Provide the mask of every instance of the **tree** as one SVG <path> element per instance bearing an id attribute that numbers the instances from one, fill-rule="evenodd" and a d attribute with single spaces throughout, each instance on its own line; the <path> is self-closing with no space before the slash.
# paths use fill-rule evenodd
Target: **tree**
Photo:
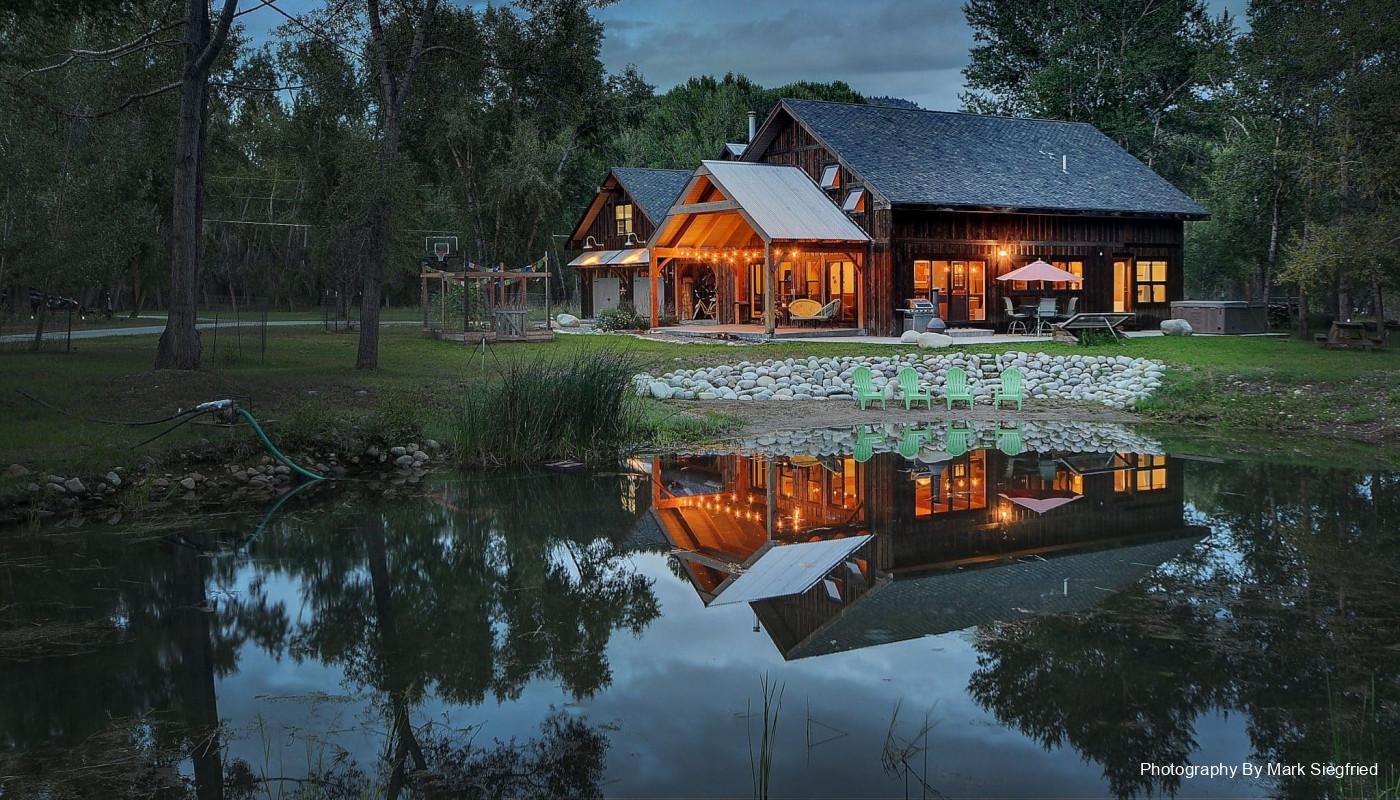
<path id="1" fill-rule="evenodd" d="M 394 208 L 391 184 L 400 161 L 401 112 L 411 93 L 414 77 L 426 48 L 425 41 L 437 7 L 437 0 L 424 0 L 414 13 L 411 5 L 405 5 L 397 17 L 389 19 L 392 27 L 386 33 L 386 20 L 378 0 L 367 0 L 370 59 L 378 87 L 376 112 L 378 127 L 377 178 L 369 187 L 369 208 L 366 223 L 366 250 L 363 270 L 359 338 L 356 365 L 357 369 L 374 369 L 378 365 L 379 319 L 383 279 L 390 246 Z M 442 49 L 452 49 L 444 45 L 437 45 Z"/>
<path id="2" fill-rule="evenodd" d="M 1215 120 L 1204 112 L 1214 92 L 1228 81 L 1228 55 L 1233 26 L 1227 13 L 1212 18 L 1202 0 L 1068 0 L 969 0 L 962 6 L 975 40 L 965 72 L 968 89 L 961 97 L 967 111 L 1039 117 L 1091 123 L 1168 179 L 1188 185 L 1207 155 L 1204 145 L 1211 137 Z"/>
<path id="3" fill-rule="evenodd" d="M 180 103 L 177 121 L 173 188 L 169 301 L 166 327 L 159 340 L 155 369 L 198 370 L 201 351 L 200 337 L 196 327 L 196 296 L 202 236 L 208 124 L 209 74 L 227 39 L 237 6 L 237 0 L 225 0 L 217 21 L 211 23 L 207 0 L 184 0 L 183 64 L 178 84 Z"/>

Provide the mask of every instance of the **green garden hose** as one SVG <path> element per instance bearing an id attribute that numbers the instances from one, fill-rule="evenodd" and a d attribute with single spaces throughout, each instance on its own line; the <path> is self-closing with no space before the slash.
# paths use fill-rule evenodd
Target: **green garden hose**
<path id="1" fill-rule="evenodd" d="M 313 481 L 326 480 L 326 477 L 301 467 L 286 456 L 273 444 L 255 418 L 245 409 L 238 407 L 237 412 L 248 421 L 259 438 L 272 455 L 278 460 L 299 474 Z"/>

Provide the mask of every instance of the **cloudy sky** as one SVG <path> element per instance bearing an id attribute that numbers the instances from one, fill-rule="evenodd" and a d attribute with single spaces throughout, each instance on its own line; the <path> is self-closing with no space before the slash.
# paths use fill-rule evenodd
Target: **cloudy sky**
<path id="1" fill-rule="evenodd" d="M 597 13 L 606 30 L 602 56 L 609 71 L 617 72 L 630 63 L 638 66 L 648 81 L 663 91 L 693 75 L 739 72 L 768 87 L 800 80 L 827 81 L 844 80 L 863 95 L 901 97 L 935 110 L 956 110 L 972 36 L 961 11 L 961 0 L 621 0 Z M 284 19 L 264 8 L 241 19 L 255 41 L 263 38 Z M 1239 19 L 1248 0 L 1206 0 L 1214 12 L 1227 9 Z M 322 0 L 283 0 L 277 5 L 289 13 L 302 14 L 319 5 Z M 485 6 L 484 0 L 465 0 L 474 6 Z"/>
<path id="2" fill-rule="evenodd" d="M 798 80 L 844 80 L 863 95 L 903 97 L 929 109 L 956 110 L 972 36 L 957 0 L 622 0 L 597 14 L 607 27 L 602 59 L 611 72 L 636 63 L 649 82 L 664 90 L 693 75 L 739 72 L 768 87 Z M 1227 9 L 1239 17 L 1247 0 L 1207 0 L 1214 11 Z"/>

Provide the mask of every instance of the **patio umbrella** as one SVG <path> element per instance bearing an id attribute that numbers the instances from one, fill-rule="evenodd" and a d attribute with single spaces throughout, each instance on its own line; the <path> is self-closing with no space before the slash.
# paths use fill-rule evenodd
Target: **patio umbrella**
<path id="1" fill-rule="evenodd" d="M 1000 497 L 1004 498 L 1017 505 L 1027 509 L 1037 514 L 1043 514 L 1079 499 L 1080 495 L 1067 492 L 1060 492 L 1038 493 L 1025 490 L 1010 489 L 999 494 Z"/>
<path id="2" fill-rule="evenodd" d="M 1081 283 L 1083 278 L 1039 259 L 1022 267 L 997 277 L 1001 281 L 1042 281 L 1054 283 Z"/>

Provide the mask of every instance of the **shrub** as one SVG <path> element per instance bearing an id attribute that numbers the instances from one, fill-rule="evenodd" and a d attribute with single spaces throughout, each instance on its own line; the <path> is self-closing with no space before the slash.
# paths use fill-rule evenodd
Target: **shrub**
<path id="1" fill-rule="evenodd" d="M 629 330 L 636 329 L 640 321 L 636 314 L 630 307 L 620 306 L 616 308 L 603 310 L 595 316 L 595 327 L 600 330 L 608 331 Z"/>
<path id="2" fill-rule="evenodd" d="M 608 461 L 646 434 L 640 420 L 640 401 L 631 381 L 638 368 L 630 356 L 618 351 L 600 350 L 575 354 L 570 357 L 505 362 L 498 380 L 476 385 L 467 394 L 454 432 L 456 456 L 467 465 L 537 464 L 554 459 L 574 459 L 586 462 Z"/>

